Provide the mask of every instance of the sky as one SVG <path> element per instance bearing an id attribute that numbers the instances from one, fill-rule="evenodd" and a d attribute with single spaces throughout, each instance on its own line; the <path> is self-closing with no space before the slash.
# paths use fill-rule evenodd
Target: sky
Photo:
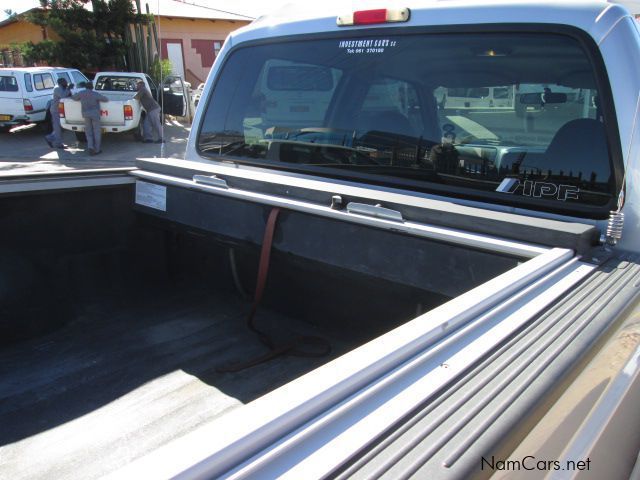
<path id="1" fill-rule="evenodd" d="M 310 0 L 236 0 L 229 2 L 218 0 L 214 2 L 207 0 L 184 0 L 188 3 L 193 3 L 207 6 L 215 4 L 220 6 L 221 9 L 235 13 L 240 13 L 251 12 L 251 15 L 257 17 L 273 9 L 285 4 L 295 3 L 300 4 L 306 3 Z M 10 9 L 19 13 L 40 5 L 38 0 L 0 0 L 0 21 L 6 18 L 4 11 Z M 144 5 L 145 1 L 153 2 L 153 0 L 143 0 L 140 2 Z M 234 6 L 238 7 L 239 11 L 234 11 Z"/>
<path id="2" fill-rule="evenodd" d="M 221 9 L 236 13 L 247 14 L 248 11 L 253 16 L 257 17 L 286 4 L 296 4 L 298 11 L 301 6 L 312 4 L 314 0 L 235 0 L 231 2 L 227 2 L 222 0 L 184 0 L 188 3 L 192 3 L 211 6 L 219 4 Z M 39 0 L 0 0 L 0 21 L 7 17 L 4 12 L 7 9 L 11 9 L 19 13 L 28 9 L 39 5 Z M 611 0 L 615 3 L 621 3 L 627 7 L 632 13 L 640 14 L 640 0 Z M 347 0 L 340 3 L 348 7 L 358 5 L 362 1 L 354 0 Z M 143 5 L 146 1 L 154 2 L 154 0 L 142 0 Z"/>
<path id="3" fill-rule="evenodd" d="M 0 20 L 7 18 L 4 11 L 10 9 L 15 11 L 20 12 L 39 5 L 39 0 L 18 0 L 20 1 L 12 0 L 0 0 Z"/>

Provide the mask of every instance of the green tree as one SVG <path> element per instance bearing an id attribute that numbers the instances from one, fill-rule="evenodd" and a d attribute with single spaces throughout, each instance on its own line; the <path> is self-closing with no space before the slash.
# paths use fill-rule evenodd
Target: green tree
<path id="1" fill-rule="evenodd" d="M 150 75 L 159 86 L 165 78 L 172 73 L 172 66 L 171 62 L 167 59 L 161 60 L 155 60 L 151 67 L 150 71 Z"/>
<path id="2" fill-rule="evenodd" d="M 134 12 L 131 0 L 39 0 L 42 8 L 28 14 L 28 21 L 52 29 L 60 37 L 61 41 L 47 41 L 31 46 L 28 57 L 34 61 L 46 61 L 51 64 L 78 68 L 84 70 L 102 70 L 110 68 L 126 68 L 125 59 L 126 51 L 124 39 L 125 31 L 132 23 L 140 20 Z M 85 7 L 90 3 L 91 10 Z"/>

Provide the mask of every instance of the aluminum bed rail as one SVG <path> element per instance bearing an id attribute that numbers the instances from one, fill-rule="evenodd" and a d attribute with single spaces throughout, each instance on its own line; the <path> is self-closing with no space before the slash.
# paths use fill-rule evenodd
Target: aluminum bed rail
<path id="1" fill-rule="evenodd" d="M 497 458 L 505 458 L 526 427 L 543 413 L 541 408 L 562 381 L 624 312 L 625 308 L 640 296 L 640 264 L 635 256 L 631 262 L 619 258 L 613 259 L 597 269 L 586 281 L 545 313 L 539 316 L 466 374 L 395 425 L 331 476 L 336 479 L 357 478 L 407 479 L 412 478 L 468 478 L 472 475 L 487 477 L 494 473 L 481 458 L 490 459 L 494 452 Z M 577 461 L 584 459 L 573 456 L 568 460 Z"/>

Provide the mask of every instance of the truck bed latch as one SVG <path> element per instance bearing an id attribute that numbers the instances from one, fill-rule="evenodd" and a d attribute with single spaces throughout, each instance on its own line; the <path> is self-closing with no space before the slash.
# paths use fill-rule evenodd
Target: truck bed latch
<path id="1" fill-rule="evenodd" d="M 375 205 L 366 204 L 354 202 L 348 202 L 346 209 L 348 213 L 350 213 L 400 222 L 404 222 L 401 212 L 383 207 L 379 204 Z"/>
<path id="2" fill-rule="evenodd" d="M 209 186 L 227 189 L 229 188 L 226 180 L 219 178 L 214 175 L 211 176 L 201 175 L 198 174 L 193 176 L 193 182 L 203 184 Z"/>

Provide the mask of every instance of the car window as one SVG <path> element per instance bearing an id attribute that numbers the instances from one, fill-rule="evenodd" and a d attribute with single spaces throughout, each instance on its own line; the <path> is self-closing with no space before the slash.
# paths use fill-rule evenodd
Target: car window
<path id="1" fill-rule="evenodd" d="M 0 91 L 5 92 L 15 92 L 19 91 L 19 89 L 16 77 L 12 76 L 0 76 Z"/>
<path id="2" fill-rule="evenodd" d="M 26 89 L 28 92 L 32 92 L 33 90 L 33 88 L 32 77 L 30 73 L 25 73 L 24 76 L 24 80 Z"/>
<path id="3" fill-rule="evenodd" d="M 63 78 L 67 81 L 67 85 L 68 84 L 72 83 L 71 79 L 68 73 L 64 72 L 58 72 L 57 75 L 58 79 Z"/>
<path id="4" fill-rule="evenodd" d="M 509 98 L 510 91 L 510 87 L 494 87 L 493 90 L 493 98 L 496 99 L 505 99 Z"/>
<path id="5" fill-rule="evenodd" d="M 147 75 L 145 75 L 146 80 L 148 83 L 151 89 L 155 89 L 157 88 L 155 82 Z"/>
<path id="6" fill-rule="evenodd" d="M 505 202 L 548 200 L 605 206 L 612 198 L 611 161 L 594 68 L 580 43 L 568 36 L 550 33 L 412 34 L 378 34 L 356 39 L 328 38 L 237 48 L 227 59 L 208 102 L 197 142 L 202 156 L 236 161 L 384 183 L 419 190 L 480 190 Z"/>
<path id="7" fill-rule="evenodd" d="M 158 99 L 158 92 L 156 84 L 153 81 L 148 75 L 145 75 L 145 78 L 149 86 L 150 91 L 152 95 L 155 99 Z"/>
<path id="8" fill-rule="evenodd" d="M 81 84 L 86 83 L 88 80 L 81 72 L 77 71 L 70 71 L 71 75 L 76 86 L 81 86 Z"/>
<path id="9" fill-rule="evenodd" d="M 51 74 L 47 73 L 40 74 L 34 74 L 33 79 L 36 90 L 40 90 L 51 89 L 55 87 L 54 82 Z"/>
<path id="10" fill-rule="evenodd" d="M 112 91 L 116 91 L 135 92 L 137 82 L 141 80 L 136 77 L 126 76 L 107 75 L 99 77 L 94 87 L 95 90 Z"/>

